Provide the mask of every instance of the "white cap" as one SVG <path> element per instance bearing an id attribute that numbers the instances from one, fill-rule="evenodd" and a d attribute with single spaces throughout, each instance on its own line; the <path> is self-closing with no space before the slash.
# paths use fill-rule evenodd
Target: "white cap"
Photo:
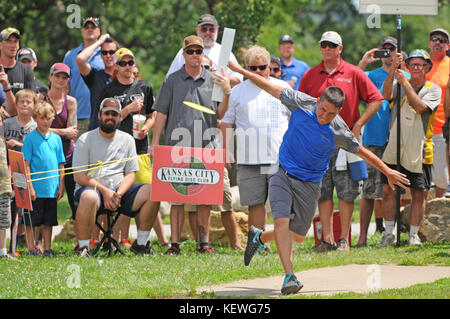
<path id="1" fill-rule="evenodd" d="M 321 43 L 325 41 L 333 43 L 337 45 L 342 45 L 342 39 L 340 35 L 337 32 L 333 31 L 326 31 L 326 32 L 322 34 L 321 40 L 318 42 Z"/>

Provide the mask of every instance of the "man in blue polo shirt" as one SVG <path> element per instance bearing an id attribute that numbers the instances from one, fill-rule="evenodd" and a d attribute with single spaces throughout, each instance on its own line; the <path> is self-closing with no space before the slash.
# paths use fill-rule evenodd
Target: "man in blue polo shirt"
<path id="1" fill-rule="evenodd" d="M 81 30 L 81 34 L 83 38 L 83 43 L 78 47 L 67 52 L 64 58 L 63 62 L 70 67 L 71 75 L 69 84 L 70 86 L 70 95 L 76 98 L 77 102 L 77 110 L 78 136 L 81 136 L 84 132 L 88 131 L 91 108 L 90 92 L 81 75 L 76 60 L 79 53 L 85 48 L 96 42 L 100 34 L 99 22 L 98 18 L 89 17 L 83 19 L 83 26 Z M 100 48 L 98 48 L 88 61 L 91 66 L 96 69 L 104 69 L 104 64 L 101 58 L 100 52 Z"/>
<path id="2" fill-rule="evenodd" d="M 293 38 L 288 35 L 283 35 L 279 41 L 279 49 L 281 60 L 281 69 L 284 71 L 281 77 L 281 79 L 287 82 L 294 90 L 298 90 L 299 85 L 302 77 L 305 72 L 311 68 L 304 62 L 296 59 L 293 55 L 295 47 Z"/>
<path id="3" fill-rule="evenodd" d="M 279 153 L 280 168 L 270 179 L 269 185 L 270 203 L 274 220 L 274 230 L 264 231 L 253 226 L 249 229 L 247 245 L 244 257 L 244 264 L 248 265 L 255 254 L 265 247 L 265 243 L 276 240 L 280 258 L 285 272 L 285 278 L 281 290 L 282 294 L 289 294 L 298 292 L 303 286 L 297 279 L 293 272 L 292 254 L 293 240 L 299 243 L 303 241 L 310 227 L 317 205 L 320 193 L 320 183 L 328 167 L 330 158 L 337 147 L 356 154 L 383 172 L 388 178 L 390 186 L 393 190 L 395 184 L 402 187 L 409 182 L 403 174 L 391 169 L 372 153 L 360 145 L 342 118 L 338 114 L 345 100 L 345 95 L 341 89 L 335 86 L 331 86 L 325 89 L 318 100 L 302 92 L 278 86 L 257 75 L 244 69 L 235 63 L 229 62 L 228 65 L 231 70 L 242 74 L 256 85 L 278 99 L 292 111 L 288 129 L 283 138 Z"/>

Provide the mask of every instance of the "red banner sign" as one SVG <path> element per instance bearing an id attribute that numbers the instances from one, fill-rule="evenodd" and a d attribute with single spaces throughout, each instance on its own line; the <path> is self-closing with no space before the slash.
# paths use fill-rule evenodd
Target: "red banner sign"
<path id="1" fill-rule="evenodd" d="M 15 195 L 16 206 L 29 210 L 32 210 L 32 204 L 30 194 L 28 188 L 27 178 L 24 158 L 23 153 L 11 150 L 8 150 L 8 154 L 11 170 L 12 176 L 13 188 Z"/>
<path id="2" fill-rule="evenodd" d="M 164 201 L 180 203 L 202 204 L 209 205 L 221 205 L 223 201 L 224 154 L 224 149 L 210 149 L 170 146 L 155 146 L 153 152 L 152 185 L 151 201 Z"/>

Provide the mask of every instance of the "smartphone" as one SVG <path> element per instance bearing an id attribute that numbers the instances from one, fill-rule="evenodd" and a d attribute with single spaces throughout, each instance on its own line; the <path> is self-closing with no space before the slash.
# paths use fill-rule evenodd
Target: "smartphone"
<path id="1" fill-rule="evenodd" d="M 390 50 L 388 49 L 382 49 L 375 51 L 373 57 L 376 58 L 386 58 L 390 56 Z"/>

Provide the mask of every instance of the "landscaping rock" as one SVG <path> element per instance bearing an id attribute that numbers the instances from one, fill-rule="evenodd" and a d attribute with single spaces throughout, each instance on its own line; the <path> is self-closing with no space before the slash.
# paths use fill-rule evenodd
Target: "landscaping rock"
<path id="1" fill-rule="evenodd" d="M 216 244 L 220 243 L 229 245 L 228 237 L 224 227 L 223 227 L 221 219 L 221 213 L 216 211 L 211 211 L 211 218 L 209 240 L 210 244 Z M 246 213 L 240 212 L 235 212 L 235 217 L 237 225 L 237 233 L 242 246 L 242 248 L 246 246 L 248 230 L 248 218 Z M 188 219 L 188 214 L 189 213 L 185 212 L 185 222 L 182 229 L 181 240 L 194 239 Z"/>
<path id="2" fill-rule="evenodd" d="M 432 200 L 427 201 L 426 208 L 421 226 L 420 226 L 418 234 L 422 241 L 434 242 L 443 241 L 450 241 L 450 198 L 437 198 Z M 409 225 L 410 223 L 410 204 L 401 210 L 402 218 L 402 223 Z"/>
<path id="3" fill-rule="evenodd" d="M 74 226 L 74 220 L 72 219 L 70 219 L 65 222 L 61 231 L 58 235 L 55 236 L 54 240 L 57 241 L 76 241 L 76 238 Z"/>

